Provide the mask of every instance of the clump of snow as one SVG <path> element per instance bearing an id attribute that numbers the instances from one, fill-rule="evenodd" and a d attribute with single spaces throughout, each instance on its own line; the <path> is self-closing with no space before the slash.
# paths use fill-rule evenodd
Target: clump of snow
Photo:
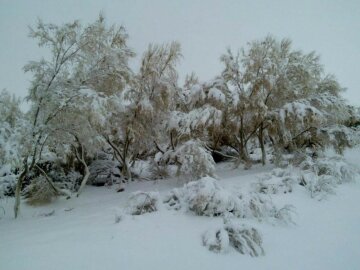
<path id="1" fill-rule="evenodd" d="M 169 115 L 168 121 L 166 125 L 168 131 L 176 130 L 182 134 L 191 134 L 194 130 L 206 128 L 204 127 L 213 125 L 218 126 L 221 124 L 222 116 L 222 112 L 214 107 L 209 105 L 204 105 L 203 107 L 194 109 L 187 113 L 182 112 L 178 111 L 172 111 Z"/>
<path id="2" fill-rule="evenodd" d="M 159 208 L 159 193 L 157 192 L 146 192 L 139 191 L 132 193 L 128 200 L 127 208 L 127 212 L 132 215 L 140 215 L 157 211 Z"/>
<path id="3" fill-rule="evenodd" d="M 204 92 L 203 88 L 198 84 L 195 85 L 191 87 L 193 88 L 191 88 L 188 96 L 187 97 L 188 103 L 194 104 L 203 100 L 206 98 L 206 94 Z"/>
<path id="4" fill-rule="evenodd" d="M 295 211 L 295 207 L 292 205 L 288 204 L 283 207 L 275 211 L 274 217 L 278 220 L 283 222 L 283 224 L 296 224 L 293 220 L 293 216 L 296 212 Z"/>
<path id="5" fill-rule="evenodd" d="M 218 228 L 220 229 L 210 230 L 207 231 L 203 234 L 202 239 L 203 245 L 205 246 L 211 251 L 218 253 L 224 253 L 228 251 L 229 249 L 230 242 L 228 232 L 223 228 Z"/>
<path id="6" fill-rule="evenodd" d="M 247 225 L 239 224 L 232 222 L 231 223 L 225 224 L 223 228 L 221 228 L 214 230 L 210 230 L 204 233 L 202 239 L 204 247 L 205 245 L 210 251 L 217 252 L 225 252 L 232 248 L 238 252 L 244 255 L 249 255 L 253 257 L 261 256 L 265 254 L 262 245 L 262 238 L 259 232 L 255 228 L 246 226 Z"/>
<path id="7" fill-rule="evenodd" d="M 270 173 L 266 174 L 261 177 L 259 182 L 255 184 L 255 191 L 261 193 L 266 194 L 270 194 L 291 193 L 293 190 L 293 186 L 298 183 L 298 175 L 295 173 L 294 175 L 294 167 L 290 166 L 285 169 L 277 168 L 273 169 Z"/>
<path id="8" fill-rule="evenodd" d="M 210 89 L 208 93 L 208 98 L 213 99 L 220 102 L 225 103 L 225 95 L 218 89 L 214 87 Z"/>

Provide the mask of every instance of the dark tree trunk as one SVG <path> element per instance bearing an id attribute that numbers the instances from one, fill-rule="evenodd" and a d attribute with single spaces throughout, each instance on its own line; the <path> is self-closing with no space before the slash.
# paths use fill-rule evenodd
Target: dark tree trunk
<path id="1" fill-rule="evenodd" d="M 264 142 L 264 128 L 263 124 L 261 124 L 259 130 L 258 134 L 258 138 L 262 154 L 262 156 L 261 160 L 263 167 L 266 163 L 266 154 Z"/>

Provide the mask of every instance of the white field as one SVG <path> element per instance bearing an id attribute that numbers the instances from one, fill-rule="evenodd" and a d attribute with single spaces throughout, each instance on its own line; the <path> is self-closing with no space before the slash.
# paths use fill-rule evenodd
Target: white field
<path id="1" fill-rule="evenodd" d="M 322 270 L 360 270 L 360 179 L 355 183 L 345 184 L 336 188 L 336 195 L 330 195 L 324 200 L 320 201 L 310 198 L 309 194 L 300 186 L 290 194 L 273 195 L 272 199 L 276 205 L 293 204 L 296 208 L 295 225 L 275 225 L 268 222 L 243 221 L 259 229 L 263 237 L 265 256 L 256 258 L 241 254 L 233 250 L 225 254 L 218 254 L 208 251 L 202 244 L 201 236 L 206 230 L 222 225 L 222 218 L 197 217 L 190 213 L 178 212 L 164 208 L 157 212 L 138 216 L 124 216 L 120 223 L 115 223 L 115 217 L 125 205 L 130 193 L 138 190 L 149 191 L 159 191 L 162 196 L 171 189 L 183 185 L 175 180 L 165 181 L 130 183 L 124 193 L 116 193 L 114 189 L 103 187 L 86 187 L 81 197 L 68 200 L 60 199 L 47 206 L 33 207 L 22 203 L 21 216 L 15 221 L 12 216 L 13 199 L 9 199 L 0 201 L 5 213 L 0 209 L 0 270 L 68 270 L 155 269 L 159 270 L 194 269 L 231 269 Z M 269 171 L 271 167 L 254 167 L 249 171 L 233 170 L 228 166 L 224 165 L 218 168 L 218 175 L 222 185 L 228 188 L 246 189 L 260 174 Z M 346 153 L 347 160 L 360 167 L 360 148 Z M 54 210 L 54 215 L 46 217 L 41 215 Z"/>

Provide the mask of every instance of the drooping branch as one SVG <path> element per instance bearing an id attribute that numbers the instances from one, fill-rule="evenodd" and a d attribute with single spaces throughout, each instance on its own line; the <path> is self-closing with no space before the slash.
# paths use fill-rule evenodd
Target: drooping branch
<path id="1" fill-rule="evenodd" d="M 54 183 L 52 180 L 41 167 L 36 164 L 35 166 L 44 176 L 47 181 L 51 187 L 55 192 L 58 195 L 68 196 L 66 197 L 69 198 L 71 197 L 71 193 L 63 189 L 58 188 Z"/>

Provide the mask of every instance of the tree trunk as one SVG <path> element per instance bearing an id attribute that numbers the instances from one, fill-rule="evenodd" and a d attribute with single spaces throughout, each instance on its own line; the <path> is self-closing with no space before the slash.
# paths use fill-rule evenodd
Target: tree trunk
<path id="1" fill-rule="evenodd" d="M 128 182 L 129 181 L 132 181 L 132 175 L 127 161 L 125 160 L 123 164 L 122 175 L 127 177 Z"/>
<path id="2" fill-rule="evenodd" d="M 85 173 L 80 185 L 79 189 L 77 193 L 77 197 L 80 195 L 83 189 L 87 183 L 90 173 L 89 169 L 85 160 L 85 151 L 84 147 L 79 138 L 75 135 L 74 135 L 81 149 L 81 153 L 80 153 L 75 145 L 73 145 L 73 147 L 75 151 L 75 155 L 78 161 L 82 163 L 83 164 Z"/>
<path id="3" fill-rule="evenodd" d="M 88 167 L 85 161 L 83 160 L 81 160 L 81 162 L 84 166 L 85 174 L 81 182 L 79 189 L 77 193 L 77 197 L 78 197 L 87 183 L 88 179 L 90 175 L 90 172 Z"/>
<path id="4" fill-rule="evenodd" d="M 241 117 L 240 122 L 240 133 L 239 131 L 240 138 L 240 142 L 239 149 L 240 157 L 243 161 L 248 162 L 249 159 L 248 156 L 246 144 L 244 133 L 244 123 L 243 117 Z"/>
<path id="5" fill-rule="evenodd" d="M 22 173 L 21 173 L 17 182 L 15 194 L 15 198 L 14 213 L 15 219 L 18 217 L 20 206 L 21 192 L 23 181 L 25 178 L 28 172 L 27 158 L 24 161 L 24 169 Z"/>
<path id="6" fill-rule="evenodd" d="M 266 153 L 265 149 L 264 140 L 263 136 L 264 130 L 263 124 L 261 124 L 259 130 L 258 136 L 260 147 L 261 147 L 262 157 L 261 159 L 263 167 L 266 163 Z"/>
<path id="7" fill-rule="evenodd" d="M 130 140 L 128 139 L 128 135 L 126 135 L 126 138 L 123 151 L 122 151 L 111 141 L 109 137 L 105 136 L 104 137 L 113 150 L 115 155 L 115 157 L 119 162 L 122 167 L 121 174 L 122 179 L 125 179 L 125 175 L 128 179 L 126 180 L 131 181 L 132 177 L 128 162 L 128 149 L 130 144 Z M 120 183 L 118 191 L 122 191 L 125 189 L 124 188 L 121 182 Z"/>

